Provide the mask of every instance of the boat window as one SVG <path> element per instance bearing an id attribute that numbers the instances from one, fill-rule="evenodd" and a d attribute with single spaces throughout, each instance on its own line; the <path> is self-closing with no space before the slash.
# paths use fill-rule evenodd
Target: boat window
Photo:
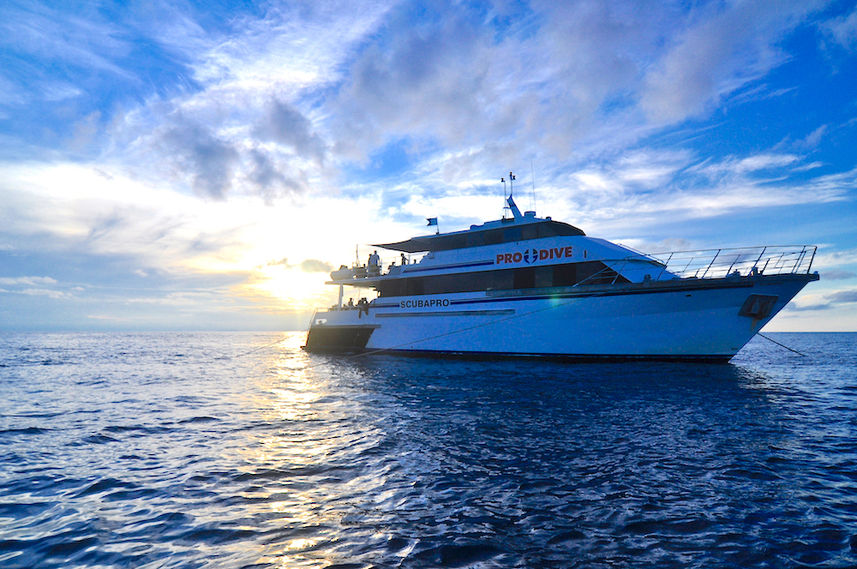
<path id="1" fill-rule="evenodd" d="M 502 230 L 495 229 L 482 232 L 484 234 L 484 238 L 485 244 L 490 245 L 499 244 L 504 242 L 503 237 Z"/>
<path id="2" fill-rule="evenodd" d="M 511 227 L 503 230 L 503 242 L 507 242 L 522 241 L 522 234 L 521 227 Z"/>
<path id="3" fill-rule="evenodd" d="M 533 288 L 535 281 L 535 269 L 530 267 L 522 268 L 514 269 L 514 273 L 513 288 L 520 289 Z"/>
<path id="4" fill-rule="evenodd" d="M 420 295 L 425 294 L 425 285 L 426 277 L 421 278 L 413 279 L 413 282 L 408 282 L 407 290 L 409 295 Z"/>
<path id="5" fill-rule="evenodd" d="M 598 260 L 579 263 L 573 263 L 540 267 L 523 267 L 499 270 L 458 273 L 433 276 L 393 278 L 384 280 L 376 285 L 380 296 L 406 296 L 494 290 L 510 290 L 570 286 L 580 283 L 589 285 L 630 282 Z"/>
<path id="6" fill-rule="evenodd" d="M 474 247 L 479 246 L 479 232 L 466 235 L 465 241 L 466 247 Z M 484 241 L 484 239 L 481 240 Z"/>
<path id="7" fill-rule="evenodd" d="M 538 267 L 534 269 L 535 274 L 534 277 L 534 288 L 542 288 L 554 286 L 554 274 L 553 267 L 548 266 L 546 267 Z"/>
<path id="8" fill-rule="evenodd" d="M 521 233 L 521 240 L 528 240 L 535 239 L 539 238 L 539 228 L 538 224 L 532 224 L 520 227 Z"/>

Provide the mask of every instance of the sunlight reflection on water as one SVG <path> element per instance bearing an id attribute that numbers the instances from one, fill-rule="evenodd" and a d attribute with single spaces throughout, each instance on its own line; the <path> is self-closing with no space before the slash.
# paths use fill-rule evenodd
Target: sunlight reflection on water
<path id="1" fill-rule="evenodd" d="M 729 567 L 755 565 L 846 566 L 856 564 L 857 396 L 855 336 L 798 335 L 789 340 L 810 355 L 802 359 L 754 342 L 731 365 L 702 366 L 658 363 L 569 365 L 544 362 L 445 361 L 386 357 L 340 358 L 304 354 L 302 334 L 21 335 L 5 338 L 0 352 L 5 398 L 0 404 L 0 564 L 4 567 L 309 567 L 566 566 L 572 561 L 587 566 Z"/>

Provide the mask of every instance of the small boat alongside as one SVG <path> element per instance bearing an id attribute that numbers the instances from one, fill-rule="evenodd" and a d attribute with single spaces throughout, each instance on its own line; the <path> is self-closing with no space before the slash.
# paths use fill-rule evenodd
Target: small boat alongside
<path id="1" fill-rule="evenodd" d="M 343 266 L 332 273 L 328 284 L 340 287 L 337 305 L 314 312 L 304 349 L 311 352 L 352 352 L 379 351 L 402 354 L 585 359 L 634 359 L 728 361 L 808 283 L 819 279 L 818 272 L 810 272 L 816 250 L 815 246 L 761 247 L 645 254 L 606 240 L 590 237 L 576 226 L 536 216 L 534 211 L 521 212 L 510 195 L 505 199 L 512 215 L 459 231 L 419 236 L 403 241 L 376 245 L 381 249 L 396 252 L 401 260 L 383 269 L 375 252 L 367 265 Z M 345 286 L 367 293 L 356 302 L 343 303 Z"/>

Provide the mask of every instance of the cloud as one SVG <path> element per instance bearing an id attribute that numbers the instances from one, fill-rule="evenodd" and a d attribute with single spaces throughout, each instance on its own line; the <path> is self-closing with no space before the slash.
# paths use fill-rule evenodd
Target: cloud
<path id="1" fill-rule="evenodd" d="M 41 276 L 24 276 L 22 277 L 0 277 L 0 286 L 12 288 L 0 288 L 0 293 L 11 294 L 17 294 L 31 296 L 46 296 L 55 299 L 71 298 L 71 294 L 65 291 L 56 289 L 58 284 L 57 280 L 51 277 Z"/>
<path id="2" fill-rule="evenodd" d="M 759 170 L 772 169 L 772 168 L 781 169 L 792 164 L 798 160 L 797 156 L 789 154 L 759 154 L 742 159 L 734 166 L 734 170 L 741 172 L 754 172 Z"/>
<path id="3" fill-rule="evenodd" d="M 308 259 L 303 261 L 300 265 L 301 270 L 305 272 L 314 273 L 327 273 L 333 270 L 333 266 L 328 263 L 319 260 L 313 259 Z"/>
<path id="4" fill-rule="evenodd" d="M 799 156 L 765 153 L 740 158 L 729 156 L 720 161 L 706 160 L 701 162 L 692 152 L 671 150 L 664 152 L 648 150 L 631 153 L 603 164 L 571 172 L 563 185 L 573 189 L 570 198 L 577 206 L 574 215 L 588 218 L 602 229 L 621 229 L 625 234 L 632 225 L 650 226 L 662 223 L 665 218 L 674 221 L 718 217 L 729 213 L 813 203 L 827 203 L 847 200 L 852 190 L 857 189 L 857 171 L 808 179 L 804 176 L 791 177 L 792 173 L 800 170 L 802 160 Z M 775 179 L 768 178 L 772 172 L 776 175 Z"/>
<path id="5" fill-rule="evenodd" d="M 281 172 L 274 159 L 262 149 L 254 148 L 247 153 L 251 166 L 247 175 L 251 183 L 256 187 L 267 203 L 271 203 L 273 199 L 291 193 L 298 193 L 304 191 L 308 185 L 304 173 L 298 172 L 301 179 L 289 179 Z"/>
<path id="6" fill-rule="evenodd" d="M 494 65 L 487 59 L 489 40 L 485 29 L 468 22 L 461 10 L 454 10 L 443 19 L 428 18 L 427 23 L 409 21 L 412 15 L 405 8 L 395 12 L 388 23 L 394 33 L 370 43 L 361 52 L 349 69 L 349 78 L 336 99 L 331 102 L 337 151 L 349 157 L 366 160 L 370 148 L 384 145 L 386 140 L 406 134 L 418 139 L 422 136 L 438 137 L 450 143 L 460 143 L 486 132 L 484 121 L 496 105 L 494 90 L 502 85 L 488 80 Z"/>
<path id="7" fill-rule="evenodd" d="M 833 304 L 828 302 L 824 302 L 809 304 L 799 304 L 795 302 L 791 302 L 786 306 L 784 310 L 789 311 L 801 312 L 808 311 L 821 311 L 826 310 L 833 308 Z"/>
<path id="8" fill-rule="evenodd" d="M 181 118 L 168 128 L 160 136 L 160 141 L 163 146 L 163 157 L 173 162 L 174 167 L 177 171 L 186 172 L 190 175 L 193 189 L 201 194 L 217 199 L 223 199 L 232 186 L 232 176 L 239 160 L 239 153 L 229 142 L 220 138 L 208 128 L 196 122 Z"/>
<path id="9" fill-rule="evenodd" d="M 260 139 L 274 141 L 290 148 L 300 156 L 309 157 L 317 161 L 320 166 L 323 161 L 326 150 L 324 143 L 319 136 L 313 133 L 311 123 L 305 116 L 292 106 L 284 102 L 274 99 L 267 104 L 260 122 L 256 127 L 255 133 Z"/>
<path id="10" fill-rule="evenodd" d="M 826 280 L 845 280 L 857 277 L 857 273 L 849 271 L 841 270 L 827 270 L 822 273 L 822 277 Z"/>
<path id="11" fill-rule="evenodd" d="M 25 286 L 54 285 L 58 283 L 54 278 L 42 276 L 25 276 L 23 277 L 0 277 L 0 285 L 9 286 Z"/>
<path id="12" fill-rule="evenodd" d="M 827 125 L 821 125 L 815 129 L 801 141 L 802 145 L 808 148 L 813 148 L 817 147 L 824 137 L 828 129 Z"/>
<path id="13" fill-rule="evenodd" d="M 69 298 L 72 296 L 67 292 L 50 289 L 36 289 L 30 288 L 28 289 L 23 289 L 16 291 L 17 293 L 32 296 L 47 296 L 53 299 L 62 299 Z"/>
<path id="14" fill-rule="evenodd" d="M 805 15 L 824 3 L 798 0 L 762 2 L 713 3 L 698 9 L 696 19 L 677 34 L 669 49 L 647 73 L 641 95 L 641 104 L 648 117 L 655 121 L 668 123 L 699 115 L 708 110 L 714 103 L 760 77 L 787 59 L 787 55 L 776 47 L 785 34 L 799 24 Z"/>
<path id="15" fill-rule="evenodd" d="M 833 293 L 826 296 L 832 303 L 850 303 L 857 302 L 857 289 L 852 289 L 848 290 L 844 290 Z"/>
<path id="16" fill-rule="evenodd" d="M 283 258 L 279 260 L 266 262 L 265 266 L 273 267 L 280 266 L 286 269 L 299 268 L 301 271 L 309 273 L 327 273 L 333 270 L 333 266 L 326 262 L 315 259 L 307 259 L 296 265 L 290 264 L 287 258 Z"/>
<path id="17" fill-rule="evenodd" d="M 857 289 L 844 289 L 828 293 L 821 297 L 817 295 L 812 295 L 810 300 L 807 304 L 799 303 L 791 303 L 788 309 L 798 311 L 818 311 L 831 309 L 844 304 L 848 304 L 857 303 Z"/>
<path id="18" fill-rule="evenodd" d="M 848 50 L 852 50 L 857 49 L 857 9 L 854 9 L 851 13 L 831 20 L 824 24 L 822 28 L 833 40 L 838 45 Z"/>
<path id="19" fill-rule="evenodd" d="M 837 271 L 844 266 L 857 264 L 857 249 L 849 249 L 831 250 L 834 246 L 821 246 L 814 260 L 814 266 L 821 268 L 832 268 Z"/>
<path id="20" fill-rule="evenodd" d="M 4 45 L 13 53 L 33 55 L 44 61 L 62 62 L 66 66 L 103 71 L 127 78 L 128 72 L 116 64 L 111 58 L 128 52 L 131 48 L 130 44 L 122 39 L 117 27 L 104 19 L 97 9 L 88 9 L 84 5 L 71 12 L 61 8 L 32 3 L 26 6 L 4 3 L 0 11 L 0 45 Z M 39 70 L 39 75 L 45 79 L 49 75 Z"/>

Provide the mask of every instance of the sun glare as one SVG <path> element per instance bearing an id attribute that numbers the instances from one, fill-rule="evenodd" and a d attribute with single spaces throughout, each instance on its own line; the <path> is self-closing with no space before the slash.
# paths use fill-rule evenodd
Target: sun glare
<path id="1" fill-rule="evenodd" d="M 296 268 L 288 268 L 281 266 L 267 266 L 259 269 L 257 280 L 250 285 L 254 291 L 273 298 L 292 308 L 309 309 L 327 305 L 335 301 L 335 292 L 333 288 L 323 285 L 329 275 L 315 272 L 305 272 Z"/>

